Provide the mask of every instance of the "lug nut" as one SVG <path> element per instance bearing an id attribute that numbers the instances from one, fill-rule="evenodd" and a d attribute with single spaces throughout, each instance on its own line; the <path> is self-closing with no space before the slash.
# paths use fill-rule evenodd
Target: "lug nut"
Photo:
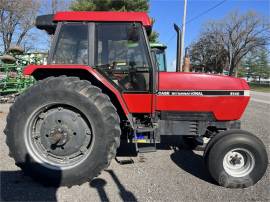
<path id="1" fill-rule="evenodd" d="M 87 150 L 87 148 L 83 147 L 85 148 L 80 148 L 80 152 L 83 154 L 85 154 Z"/>
<path id="2" fill-rule="evenodd" d="M 37 139 L 41 136 L 39 135 L 34 135 L 33 138 L 35 139 Z"/>
<path id="3" fill-rule="evenodd" d="M 44 119 L 45 118 L 45 114 L 43 113 L 42 112 L 39 116 L 40 119 Z"/>

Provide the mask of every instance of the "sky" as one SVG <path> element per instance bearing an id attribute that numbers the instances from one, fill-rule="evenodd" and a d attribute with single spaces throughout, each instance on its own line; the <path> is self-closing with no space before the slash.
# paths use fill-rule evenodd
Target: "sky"
<path id="1" fill-rule="evenodd" d="M 153 29 L 157 31 L 160 35 L 158 40 L 168 46 L 167 51 L 167 58 L 168 70 L 172 72 L 175 68 L 174 66 L 176 55 L 176 35 L 173 26 L 174 23 L 178 24 L 179 26 L 182 25 L 183 9 L 184 5 L 184 0 L 150 0 L 150 16 L 155 19 L 155 23 Z M 195 20 L 191 22 L 186 24 L 185 43 L 185 47 L 189 46 L 191 43 L 197 39 L 204 24 L 209 20 L 214 20 L 221 19 L 229 13 L 234 10 L 236 10 L 242 13 L 252 10 L 256 11 L 261 14 L 270 18 L 270 0 L 228 0 L 216 8 L 212 10 L 206 14 L 201 16 Z M 187 12 L 186 21 L 195 17 L 222 1 L 223 0 L 187 0 Z"/>
<path id="2" fill-rule="evenodd" d="M 197 18 L 191 22 L 186 24 L 185 43 L 185 47 L 188 47 L 191 43 L 197 39 L 203 27 L 204 23 L 210 20 L 216 20 L 221 19 L 232 11 L 236 10 L 241 13 L 244 13 L 251 10 L 256 11 L 256 12 L 268 17 L 270 20 L 270 0 L 201 0 L 187 0 L 187 23 L 190 19 Z M 174 22 L 180 26 L 181 26 L 182 22 L 184 2 L 183 0 L 150 0 L 150 16 L 155 19 L 155 23 L 153 29 L 159 33 L 159 41 L 167 46 L 167 62 L 169 71 L 175 71 L 176 49 L 176 35 L 173 26 Z M 39 41 L 41 49 L 47 48 L 48 40 L 43 31 L 39 31 L 35 29 L 32 31 L 39 37 Z M 203 15 L 199 15 L 209 9 L 222 2 L 224 2 L 221 5 Z M 67 4 L 69 4 L 71 0 L 61 0 L 64 2 L 63 7 L 68 7 Z M 41 10 L 40 14 L 47 14 L 48 10 L 43 7 Z M 43 0 L 49 2 L 46 4 L 50 6 L 51 0 Z"/>

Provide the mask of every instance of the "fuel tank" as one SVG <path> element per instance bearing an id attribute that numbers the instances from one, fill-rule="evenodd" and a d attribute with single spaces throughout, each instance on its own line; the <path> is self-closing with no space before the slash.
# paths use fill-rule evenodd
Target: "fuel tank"
<path id="1" fill-rule="evenodd" d="M 156 111 L 179 112 L 205 112 L 212 113 L 217 121 L 236 120 L 240 119 L 250 99 L 250 89 L 245 80 L 228 76 L 215 75 L 209 74 L 193 73 L 171 72 L 160 72 L 158 76 L 158 81 L 157 85 L 158 92 L 156 96 Z"/>

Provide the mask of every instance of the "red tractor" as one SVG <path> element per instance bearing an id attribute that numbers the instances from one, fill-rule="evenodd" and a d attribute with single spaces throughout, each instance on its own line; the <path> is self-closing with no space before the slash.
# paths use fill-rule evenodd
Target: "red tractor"
<path id="1" fill-rule="evenodd" d="M 5 130 L 7 144 L 16 163 L 25 173 L 42 182 L 48 184 L 72 186 L 79 185 L 96 177 L 103 169 L 107 167 L 115 156 L 120 143 L 125 142 L 133 143 L 136 147 L 137 152 L 152 150 L 156 143 L 161 143 L 167 137 L 176 137 L 187 141 L 200 142 L 204 138 L 210 139 L 204 150 L 205 163 L 212 177 L 221 185 L 227 187 L 246 187 L 254 184 L 261 179 L 267 169 L 268 159 L 265 147 L 260 139 L 248 132 L 241 130 L 239 120 L 245 109 L 250 99 L 249 92 L 250 88 L 244 80 L 227 76 L 193 73 L 171 72 L 159 71 L 150 48 L 147 35 L 151 32 L 151 21 L 146 13 L 136 12 L 60 12 L 53 15 L 38 16 L 36 23 L 37 28 L 45 30 L 50 34 L 55 34 L 48 59 L 48 65 L 29 65 L 24 70 L 24 75 L 32 75 L 38 82 L 20 95 L 10 109 Z M 149 143 L 150 147 L 141 147 L 140 142 Z"/>

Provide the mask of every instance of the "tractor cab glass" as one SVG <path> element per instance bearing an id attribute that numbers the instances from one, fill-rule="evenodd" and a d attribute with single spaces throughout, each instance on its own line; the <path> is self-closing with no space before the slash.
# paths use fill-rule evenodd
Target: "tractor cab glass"
<path id="1" fill-rule="evenodd" d="M 165 51 L 164 49 L 155 49 L 155 55 L 158 68 L 158 70 L 162 72 L 166 72 L 167 70 L 166 60 Z"/>
<path id="2" fill-rule="evenodd" d="M 88 24 L 76 23 L 68 23 L 62 25 L 59 33 L 58 36 L 51 63 L 56 64 L 88 64 Z"/>
<path id="3" fill-rule="evenodd" d="M 138 23 L 96 23 L 96 39 L 95 64 L 96 68 L 102 72 L 117 86 L 124 91 L 149 91 L 149 74 L 151 67 L 150 63 L 149 54 L 142 26 Z"/>
<path id="4" fill-rule="evenodd" d="M 167 70 L 166 55 L 165 51 L 167 47 L 165 45 L 158 43 L 150 43 L 151 50 L 153 57 L 154 58 L 156 62 L 157 70 L 161 72 L 166 72 Z"/>

